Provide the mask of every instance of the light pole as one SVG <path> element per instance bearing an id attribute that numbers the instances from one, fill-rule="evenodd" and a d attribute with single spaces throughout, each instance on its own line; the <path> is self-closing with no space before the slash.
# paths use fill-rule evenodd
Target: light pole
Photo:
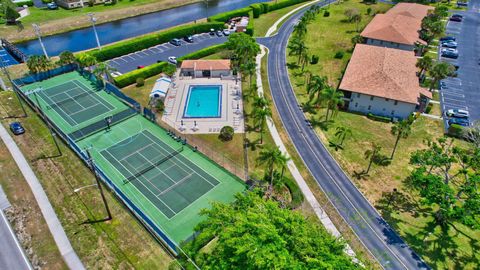
<path id="1" fill-rule="evenodd" d="M 204 2 L 206 5 L 206 17 L 207 19 L 209 15 L 208 12 L 209 4 L 209 0 L 204 0 Z"/>
<path id="2" fill-rule="evenodd" d="M 88 148 L 86 149 L 85 149 L 88 159 L 88 164 L 90 165 L 91 169 L 94 174 L 96 182 L 96 184 L 95 184 L 98 188 L 100 192 L 101 196 L 103 202 L 108 216 L 107 217 L 105 220 L 111 220 L 112 218 L 112 216 L 106 199 L 103 190 L 102 185 L 101 185 L 99 177 L 96 171 L 94 163 L 93 158 L 92 158 Z"/>
<path id="3" fill-rule="evenodd" d="M 100 50 L 102 49 L 101 46 L 99 39 L 98 34 L 96 30 L 96 26 L 95 24 L 97 20 L 94 16 L 94 15 L 95 14 L 91 13 L 86 14 L 90 17 L 90 21 L 92 22 L 92 25 L 94 32 L 97 44 L 98 49 Z"/>
<path id="4" fill-rule="evenodd" d="M 49 59 L 49 57 L 46 50 L 41 38 L 41 36 L 40 27 L 36 24 L 32 24 L 33 28 L 35 33 L 38 38 L 40 44 L 44 54 L 47 59 Z"/>

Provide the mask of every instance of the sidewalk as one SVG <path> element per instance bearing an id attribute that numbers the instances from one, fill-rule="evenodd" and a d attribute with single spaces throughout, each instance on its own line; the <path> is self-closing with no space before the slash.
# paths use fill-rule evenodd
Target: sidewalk
<path id="1" fill-rule="evenodd" d="M 29 185 L 52 235 L 64 260 L 70 269 L 77 270 L 81 270 L 85 269 L 82 263 L 73 249 L 61 224 L 57 217 L 51 204 L 39 181 L 27 161 L 14 141 L 2 124 L 0 124 L 0 137 L 4 142 L 15 161 L 25 179 Z"/>

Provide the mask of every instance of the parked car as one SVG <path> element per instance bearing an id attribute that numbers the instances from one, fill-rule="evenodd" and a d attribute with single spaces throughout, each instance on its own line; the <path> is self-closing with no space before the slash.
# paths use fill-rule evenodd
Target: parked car
<path id="1" fill-rule="evenodd" d="M 25 129 L 23 127 L 20 122 L 13 122 L 9 124 L 10 129 L 14 135 L 19 135 L 25 133 Z"/>
<path id="2" fill-rule="evenodd" d="M 445 42 L 441 44 L 443 46 L 441 47 L 450 48 L 455 48 L 453 49 L 457 48 L 457 44 L 458 46 L 457 42 L 451 41 L 449 42 Z"/>
<path id="3" fill-rule="evenodd" d="M 454 14 L 450 17 L 458 17 L 463 19 L 463 15 L 459 14 Z"/>
<path id="4" fill-rule="evenodd" d="M 145 67 L 144 65 L 141 65 L 137 66 L 137 69 L 141 69 Z"/>
<path id="5" fill-rule="evenodd" d="M 219 37 L 223 36 L 222 31 L 223 30 L 217 30 L 216 33 L 217 36 Z"/>
<path id="6" fill-rule="evenodd" d="M 184 37 L 184 40 L 189 43 L 193 43 L 194 41 L 193 36 L 189 35 L 188 35 Z"/>
<path id="7" fill-rule="evenodd" d="M 451 16 L 450 19 L 450 21 L 458 22 L 462 22 L 463 18 L 461 17 L 455 17 Z"/>
<path id="8" fill-rule="evenodd" d="M 456 41 L 456 38 L 452 36 L 446 36 L 441 38 L 440 37 L 440 42 L 455 41 Z"/>
<path id="9" fill-rule="evenodd" d="M 214 34 L 215 36 L 215 31 L 212 27 L 212 30 L 211 28 L 209 34 L 213 36 Z"/>
<path id="10" fill-rule="evenodd" d="M 458 1 L 457 2 L 457 6 L 460 7 L 467 7 L 468 5 L 468 1 L 462 1 L 464 2 Z"/>
<path id="11" fill-rule="evenodd" d="M 51 10 L 55 10 L 58 9 L 58 5 L 54 2 L 50 2 L 52 3 L 47 3 L 47 9 Z"/>
<path id="12" fill-rule="evenodd" d="M 230 35 L 230 31 L 228 29 L 224 29 L 223 31 L 223 35 L 228 36 Z"/>
<path id="13" fill-rule="evenodd" d="M 168 62 L 173 64 L 177 64 L 177 58 L 175 56 L 171 56 L 169 57 L 168 58 Z"/>
<path id="14" fill-rule="evenodd" d="M 448 117 L 463 118 L 468 118 L 469 116 L 469 112 L 465 110 L 459 109 L 451 109 L 447 110 L 446 114 Z"/>
<path id="15" fill-rule="evenodd" d="M 119 76 L 123 74 L 122 73 L 117 71 L 115 71 L 111 73 L 111 76 L 114 78 Z"/>
<path id="16" fill-rule="evenodd" d="M 176 38 L 175 38 L 171 40 L 170 43 L 171 44 L 175 46 L 180 46 L 181 44 L 181 43 L 180 39 Z"/>
<path id="17" fill-rule="evenodd" d="M 446 48 L 441 50 L 441 55 L 442 57 L 451 58 L 455 59 L 458 58 L 458 51 L 455 49 L 450 48 Z"/>
<path id="18" fill-rule="evenodd" d="M 448 124 L 450 125 L 455 124 L 468 127 L 469 125 L 470 127 L 470 123 L 468 119 L 462 118 L 452 118 L 448 120 Z"/>

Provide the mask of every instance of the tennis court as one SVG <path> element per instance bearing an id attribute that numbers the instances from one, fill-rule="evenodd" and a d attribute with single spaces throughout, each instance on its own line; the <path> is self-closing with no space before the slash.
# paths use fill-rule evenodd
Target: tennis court
<path id="1" fill-rule="evenodd" d="M 124 185 L 133 185 L 151 201 L 167 218 L 171 218 L 209 191 L 219 184 L 219 181 L 204 171 L 186 158 L 182 156 L 183 146 L 175 149 L 160 140 L 148 131 L 143 131 L 118 143 L 100 152 L 125 178 Z"/>
<path id="2" fill-rule="evenodd" d="M 78 80 L 71 80 L 55 86 L 41 90 L 37 89 L 36 94 L 44 101 L 47 110 L 54 110 L 68 123 L 72 126 L 75 126 L 84 122 L 98 115 L 106 113 L 114 109 L 115 107 L 111 105 L 97 94 L 96 91 L 90 88 Z"/>

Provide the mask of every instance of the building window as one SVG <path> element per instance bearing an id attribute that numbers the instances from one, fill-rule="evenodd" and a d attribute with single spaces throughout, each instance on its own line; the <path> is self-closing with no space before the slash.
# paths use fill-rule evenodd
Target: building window
<path id="1" fill-rule="evenodd" d="M 357 97 L 360 98 L 361 94 L 359 93 L 357 93 Z"/>
<path id="2" fill-rule="evenodd" d="M 384 109 L 383 107 L 383 111 L 386 111 L 385 107 Z"/>
<path id="3" fill-rule="evenodd" d="M 396 110 L 392 110 L 391 113 L 391 115 L 394 115 L 395 111 Z"/>
<path id="4" fill-rule="evenodd" d="M 397 105 L 398 103 L 397 99 L 394 103 L 394 105 Z"/>
<path id="5" fill-rule="evenodd" d="M 371 110 L 371 105 L 369 105 L 368 108 L 368 110 Z"/>
<path id="6" fill-rule="evenodd" d="M 355 103 L 355 108 L 358 107 L 358 103 Z"/>
<path id="7" fill-rule="evenodd" d="M 373 101 L 374 97 L 372 96 L 371 95 L 370 100 Z"/>

